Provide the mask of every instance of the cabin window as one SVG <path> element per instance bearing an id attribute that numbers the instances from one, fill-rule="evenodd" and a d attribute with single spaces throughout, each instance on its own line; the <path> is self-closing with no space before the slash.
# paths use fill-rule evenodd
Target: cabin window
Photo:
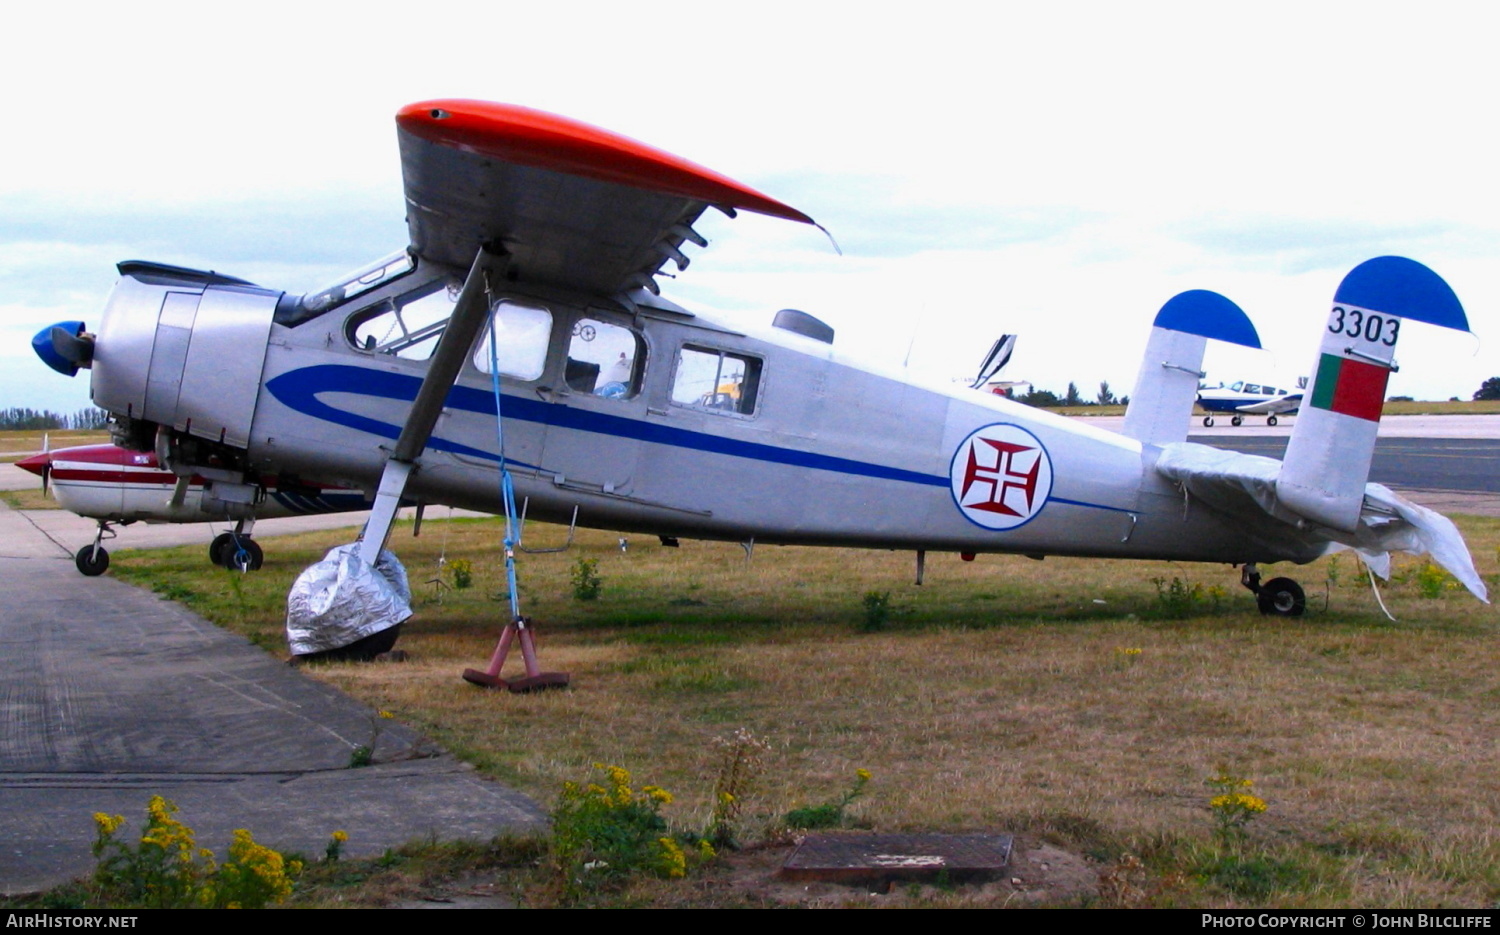
<path id="1" fill-rule="evenodd" d="M 706 410 L 747 415 L 753 412 L 756 405 L 761 375 L 761 360 L 705 347 L 684 345 L 680 353 L 671 398 L 674 403 Z"/>
<path id="2" fill-rule="evenodd" d="M 636 333 L 629 329 L 612 323 L 586 317 L 578 320 L 572 326 L 564 379 L 573 392 L 620 399 L 634 397 L 639 390 L 642 355 L 642 342 Z"/>
<path id="3" fill-rule="evenodd" d="M 430 358 L 453 311 L 459 291 L 459 283 L 439 283 L 425 290 L 382 302 L 357 316 L 351 323 L 351 339 L 358 348 L 373 353 L 391 355 L 413 360 L 426 360 Z"/>
<path id="4" fill-rule="evenodd" d="M 492 321 L 496 337 L 496 354 L 501 374 L 520 380 L 531 381 L 541 378 L 545 367 L 553 320 L 551 312 L 547 309 L 503 301 L 495 306 Z M 473 362 L 480 371 L 487 374 L 492 372 L 490 364 L 490 329 L 486 328 L 480 338 L 473 355 Z"/>

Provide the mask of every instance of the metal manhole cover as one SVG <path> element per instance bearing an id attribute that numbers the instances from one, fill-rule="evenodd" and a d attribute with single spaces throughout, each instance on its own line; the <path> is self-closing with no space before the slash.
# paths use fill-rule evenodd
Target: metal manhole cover
<path id="1" fill-rule="evenodd" d="M 1013 837 L 1007 834 L 824 834 L 809 836 L 799 845 L 780 870 L 779 877 L 789 880 L 851 883 L 872 880 L 896 880 L 927 881 L 942 879 L 957 882 L 994 879 L 1000 876 L 1008 865 Z"/>

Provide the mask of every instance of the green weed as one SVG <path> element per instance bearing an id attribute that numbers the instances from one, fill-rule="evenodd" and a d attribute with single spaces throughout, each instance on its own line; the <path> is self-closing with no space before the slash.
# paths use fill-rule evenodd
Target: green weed
<path id="1" fill-rule="evenodd" d="M 856 778 L 851 787 L 838 798 L 818 805 L 796 808 L 786 814 L 785 821 L 789 828 L 809 830 L 842 827 L 846 819 L 846 810 L 855 800 L 862 796 L 871 776 L 868 770 L 861 768 L 856 771 Z"/>
<path id="2" fill-rule="evenodd" d="M 570 576 L 573 597 L 580 601 L 593 601 L 599 598 L 602 588 L 602 579 L 598 573 L 598 560 L 581 557 L 575 562 Z"/>

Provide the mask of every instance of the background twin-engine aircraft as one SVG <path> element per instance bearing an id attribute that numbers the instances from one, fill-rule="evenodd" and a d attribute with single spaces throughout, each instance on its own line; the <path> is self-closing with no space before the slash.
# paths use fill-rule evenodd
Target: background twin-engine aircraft
<path id="1" fill-rule="evenodd" d="M 38 353 L 65 374 L 91 367 L 93 401 L 115 415 L 120 445 L 153 453 L 182 489 L 193 476 L 211 480 L 218 497 L 252 504 L 284 484 L 333 483 L 373 493 L 375 504 L 357 553 L 373 565 L 401 499 L 499 512 L 505 508 L 501 464 L 531 517 L 601 528 L 733 541 L 912 549 L 920 565 L 927 551 L 1150 558 L 1238 564 L 1265 613 L 1300 614 L 1302 590 L 1284 577 L 1261 585 L 1257 564 L 1309 561 L 1340 545 L 1357 548 L 1379 572 L 1389 550 L 1428 551 L 1482 599 L 1485 591 L 1451 522 L 1366 481 L 1396 339 L 1408 320 L 1467 330 L 1465 313 L 1443 280 L 1418 263 L 1389 256 L 1362 263 L 1338 285 L 1313 377 L 1283 463 L 1185 442 L 1208 338 L 1259 347 L 1255 329 L 1234 303 L 1210 291 L 1179 294 L 1158 313 L 1121 435 L 977 391 L 917 382 L 846 358 L 827 325 L 807 313 L 785 309 L 754 330 L 702 317 L 659 296 L 657 277 L 668 263 L 686 270 L 690 245 L 707 245 L 692 225 L 705 210 L 748 211 L 812 225 L 810 216 L 707 169 L 598 128 L 520 107 L 458 99 L 412 104 L 396 116 L 411 245 L 322 290 L 299 296 L 214 273 L 127 261 L 95 331 L 70 321 L 38 336 Z"/>

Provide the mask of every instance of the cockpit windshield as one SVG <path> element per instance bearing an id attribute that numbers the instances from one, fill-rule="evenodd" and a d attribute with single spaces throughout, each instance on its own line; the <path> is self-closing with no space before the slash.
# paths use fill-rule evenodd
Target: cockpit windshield
<path id="1" fill-rule="evenodd" d="M 379 287 L 412 271 L 415 267 L 415 261 L 409 252 L 403 249 L 341 277 L 333 284 L 303 298 L 301 305 L 307 312 L 318 313 L 342 303 L 349 299 Z"/>

